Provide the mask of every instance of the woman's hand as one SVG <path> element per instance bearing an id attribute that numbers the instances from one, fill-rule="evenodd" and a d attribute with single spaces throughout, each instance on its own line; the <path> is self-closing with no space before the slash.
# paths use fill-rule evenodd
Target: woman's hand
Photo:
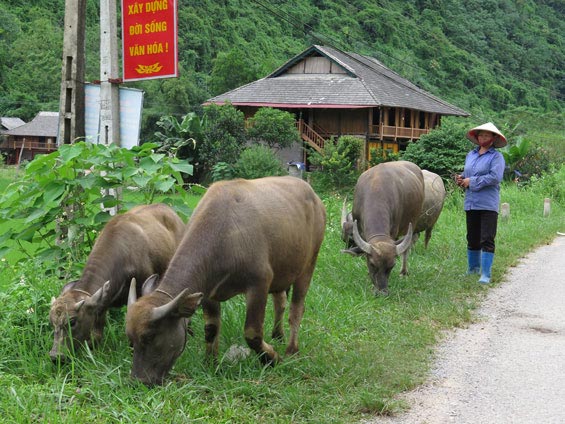
<path id="1" fill-rule="evenodd" d="M 463 176 L 461 175 L 457 175 L 456 178 L 456 184 L 461 187 L 464 188 L 468 188 L 470 183 L 470 178 L 463 178 Z"/>

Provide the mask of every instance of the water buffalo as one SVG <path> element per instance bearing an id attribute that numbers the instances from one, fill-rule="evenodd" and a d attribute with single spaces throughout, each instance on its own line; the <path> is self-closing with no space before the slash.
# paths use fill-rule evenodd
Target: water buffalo
<path id="1" fill-rule="evenodd" d="M 421 211 L 424 198 L 424 182 L 422 172 L 418 166 L 408 161 L 380 163 L 366 171 L 359 177 L 355 190 L 352 212 L 348 214 L 344 203 L 342 211 L 342 238 L 352 246 L 342 252 L 354 255 L 365 254 L 370 275 L 374 285 L 376 294 L 388 294 L 388 278 L 394 266 L 397 255 L 402 255 L 403 261 L 401 275 L 407 275 L 407 255 L 412 243 L 413 225 L 417 221 Z M 396 241 L 405 234 L 401 242 Z"/>
<path id="2" fill-rule="evenodd" d="M 80 279 L 66 284 L 58 298 L 52 300 L 49 318 L 54 330 L 54 339 L 53 346 L 49 354 L 53 361 L 65 360 L 65 352 L 70 347 L 71 341 L 92 343 L 100 340 L 104 330 L 106 312 L 111 307 L 123 306 L 127 303 L 130 282 L 134 276 L 141 282 L 152 274 L 164 272 L 184 234 L 185 224 L 171 208 L 163 204 L 137 206 L 124 214 L 115 216 L 107 223 L 97 239 L 88 258 Z"/>
<path id="3" fill-rule="evenodd" d="M 442 211 L 446 194 L 444 183 L 440 176 L 427 170 L 421 170 L 424 178 L 424 200 L 421 212 L 414 230 L 416 238 L 415 242 L 420 232 L 425 232 L 424 246 L 427 247 L 432 234 L 432 231 Z"/>
<path id="4" fill-rule="evenodd" d="M 275 325 L 272 336 L 282 338 L 283 334 L 282 324 L 287 292 L 292 286 L 292 293 L 289 317 L 290 335 L 286 355 L 298 352 L 298 332 L 305 308 L 304 304 L 324 234 L 326 214 L 324 205 L 307 183 L 295 177 L 288 176 L 218 182 L 209 188 L 192 215 L 183 240 L 158 286 L 155 279 L 146 281 L 142 290 L 144 295 L 138 301 L 133 283 L 126 316 L 126 333 L 134 349 L 131 376 L 148 385 L 161 384 L 184 348 L 186 340 L 185 319 L 191 317 L 201 303 L 203 309 L 207 358 L 217 358 L 221 320 L 221 302 L 242 293 L 247 301 L 244 336 L 249 347 L 257 353 L 262 362 L 272 364 L 280 360 L 279 354 L 263 339 L 265 310 L 269 292 L 273 295 L 275 306 Z"/>

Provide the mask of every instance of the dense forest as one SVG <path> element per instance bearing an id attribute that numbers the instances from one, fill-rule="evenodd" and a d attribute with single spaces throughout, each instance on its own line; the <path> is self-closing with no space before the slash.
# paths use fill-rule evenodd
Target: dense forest
<path id="1" fill-rule="evenodd" d="M 565 103 L 565 9 L 561 0 L 296 0 L 178 0 L 179 78 L 155 80 L 127 84 L 145 91 L 144 134 L 151 136 L 155 122 L 163 115 L 183 115 L 191 111 L 199 112 L 201 103 L 210 97 L 264 76 L 312 44 L 328 45 L 343 50 L 372 56 L 422 88 L 472 113 L 478 120 L 503 119 L 508 122 L 525 121 L 530 125 L 563 124 L 562 115 Z M 28 121 L 40 110 L 58 111 L 65 0 L 0 0 L 0 116 L 19 116 Z M 94 0 L 87 0 L 87 81 L 99 80 L 99 3 Z"/>

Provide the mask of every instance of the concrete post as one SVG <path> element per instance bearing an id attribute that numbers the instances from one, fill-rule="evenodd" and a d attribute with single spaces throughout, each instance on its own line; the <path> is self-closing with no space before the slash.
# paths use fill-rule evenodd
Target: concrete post
<path id="1" fill-rule="evenodd" d="M 550 198 L 545 198 L 544 201 L 543 215 L 544 217 L 548 217 L 550 214 L 551 206 L 551 202 Z"/>
<path id="2" fill-rule="evenodd" d="M 84 89 L 85 69 L 85 31 L 86 9 L 86 0 L 66 0 L 65 5 L 63 52 L 59 115 L 59 133 L 56 145 L 68 144 L 85 135 L 85 93 Z"/>
<path id="3" fill-rule="evenodd" d="M 100 113 L 100 135 L 99 142 L 106 145 L 112 143 L 120 146 L 119 101 L 119 84 L 121 81 L 119 77 L 118 49 L 117 44 L 117 21 L 116 0 L 100 0 Z"/>
<path id="4" fill-rule="evenodd" d="M 505 220 L 507 220 L 510 216 L 510 207 L 509 203 L 505 203 L 507 202 L 501 204 L 501 218 Z"/>

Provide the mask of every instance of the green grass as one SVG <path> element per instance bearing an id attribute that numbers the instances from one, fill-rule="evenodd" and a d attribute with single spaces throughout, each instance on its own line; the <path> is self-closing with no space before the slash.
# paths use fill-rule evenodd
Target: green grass
<path id="1" fill-rule="evenodd" d="M 31 261 L 16 264 L 0 261 L 0 300 L 3 305 L 0 322 L 0 414 L 13 422 L 90 423 L 191 422 L 214 423 L 349 423 L 378 414 L 391 415 L 406 407 L 396 396 L 424 382 L 433 358 L 433 349 L 445 329 L 464 326 L 473 319 L 472 312 L 489 289 L 476 283 L 476 277 L 465 277 L 466 261 L 464 218 L 461 196 L 457 193 L 449 198 L 437 224 L 428 249 L 419 241 L 409 259 L 409 277 L 399 277 L 399 262 L 391 274 L 389 297 L 374 298 L 364 259 L 341 254 L 340 213 L 342 197 L 329 195 L 323 197 L 328 213 L 328 225 L 311 288 L 306 301 L 306 310 L 300 333 L 300 355 L 286 359 L 277 367 L 264 369 L 253 355 L 233 364 L 223 358 L 216 369 L 205 364 L 202 313 L 197 311 L 193 323 L 195 334 L 174 367 L 165 387 L 147 388 L 130 380 L 131 350 L 124 332 L 124 309 L 111 311 L 103 343 L 94 351 L 81 350 L 64 366 L 53 365 L 47 355 L 53 339 L 48 317 L 51 296 L 57 296 L 63 282 L 43 275 L 42 264 Z M 511 218 L 500 222 L 493 276 L 494 285 L 499 284 L 507 268 L 516 264 L 519 258 L 538 245 L 552 241 L 556 231 L 563 231 L 565 209 L 555 202 L 549 218 L 542 218 L 544 193 L 534 190 L 521 190 L 513 186 L 504 186 L 501 200 L 511 203 Z M 220 356 L 232 345 L 245 345 L 242 332 L 245 309 L 243 298 L 237 297 L 223 304 Z M 268 341 L 272 323 L 272 308 L 270 302 L 265 327 Z M 284 344 L 275 343 L 278 352 L 284 352 Z"/>

